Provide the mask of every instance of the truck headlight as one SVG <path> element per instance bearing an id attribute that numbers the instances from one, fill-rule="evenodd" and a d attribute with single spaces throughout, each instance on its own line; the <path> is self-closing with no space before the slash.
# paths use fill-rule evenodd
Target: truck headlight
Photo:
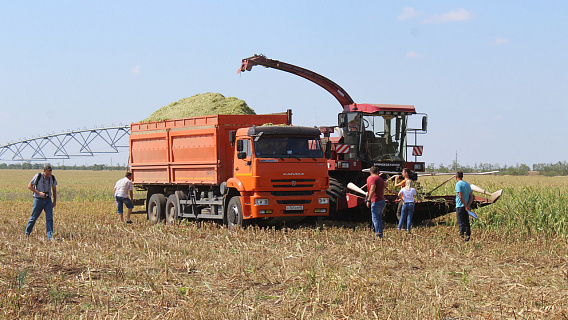
<path id="1" fill-rule="evenodd" d="M 318 204 L 328 204 L 329 202 L 329 198 L 318 198 Z"/>
<path id="2" fill-rule="evenodd" d="M 269 200 L 267 199 L 255 199 L 254 201 L 254 205 L 257 206 L 263 205 L 267 205 L 269 204 Z"/>

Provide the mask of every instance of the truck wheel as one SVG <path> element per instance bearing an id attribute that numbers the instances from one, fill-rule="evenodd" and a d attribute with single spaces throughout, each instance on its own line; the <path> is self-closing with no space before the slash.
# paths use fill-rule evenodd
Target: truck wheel
<path id="1" fill-rule="evenodd" d="M 148 203 L 147 208 L 148 219 L 151 224 L 156 224 L 160 220 L 164 218 L 165 209 L 166 201 L 166 197 L 162 194 L 156 193 L 151 196 Z"/>
<path id="2" fill-rule="evenodd" d="M 243 213 L 240 198 L 239 196 L 235 196 L 230 199 L 228 204 L 227 209 L 225 216 L 225 221 L 228 228 L 237 228 L 242 227 L 243 223 Z"/>
<path id="3" fill-rule="evenodd" d="M 180 211 L 180 207 L 177 195 L 175 194 L 171 194 L 167 199 L 167 201 L 165 207 L 165 217 L 166 223 L 170 224 L 175 222 L 178 219 Z"/>

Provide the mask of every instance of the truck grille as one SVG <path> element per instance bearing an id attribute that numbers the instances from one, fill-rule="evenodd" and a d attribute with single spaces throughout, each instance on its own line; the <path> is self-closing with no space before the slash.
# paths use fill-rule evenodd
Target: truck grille
<path id="1" fill-rule="evenodd" d="M 312 191 L 275 191 L 270 193 L 274 196 L 309 196 L 313 195 L 314 192 Z"/>
<path id="2" fill-rule="evenodd" d="M 280 179 L 278 180 L 271 180 L 272 183 L 274 188 L 294 188 L 298 187 L 302 188 L 309 187 L 313 187 L 315 180 L 316 179 Z"/>

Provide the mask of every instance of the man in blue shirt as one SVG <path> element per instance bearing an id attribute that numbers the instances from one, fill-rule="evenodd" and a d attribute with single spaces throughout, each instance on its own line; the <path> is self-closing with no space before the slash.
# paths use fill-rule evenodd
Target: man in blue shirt
<path id="1" fill-rule="evenodd" d="M 470 229 L 469 216 L 468 211 L 472 210 L 471 209 L 471 204 L 473 201 L 474 197 L 470 186 L 467 182 L 463 180 L 463 171 L 457 171 L 456 176 L 457 183 L 456 184 L 456 208 L 457 220 L 459 227 L 460 236 L 466 241 L 469 241 L 471 233 Z"/>

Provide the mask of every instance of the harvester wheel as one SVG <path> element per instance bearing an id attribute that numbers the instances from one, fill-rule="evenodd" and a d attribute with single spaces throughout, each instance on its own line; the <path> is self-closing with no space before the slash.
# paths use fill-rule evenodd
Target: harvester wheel
<path id="1" fill-rule="evenodd" d="M 329 198 L 330 206 L 330 216 L 335 217 L 337 216 L 337 203 L 339 198 L 343 198 L 346 194 L 345 189 L 345 185 L 338 180 L 334 178 L 330 178 L 330 183 L 329 187 L 326 192 L 329 195 L 330 199 Z"/>
<path id="2" fill-rule="evenodd" d="M 147 208 L 148 219 L 151 224 L 156 224 L 160 220 L 164 218 L 165 209 L 166 201 L 166 197 L 162 194 L 156 193 L 151 196 L 148 203 Z"/>
<path id="3" fill-rule="evenodd" d="M 167 201 L 165 207 L 165 215 L 166 223 L 170 224 L 175 222 L 178 219 L 180 211 L 180 207 L 177 195 L 175 194 L 171 194 L 167 199 Z"/>
<path id="4" fill-rule="evenodd" d="M 233 196 L 229 201 L 225 215 L 225 222 L 228 228 L 238 228 L 242 227 L 243 223 L 243 212 L 241 202 L 239 196 Z"/>

